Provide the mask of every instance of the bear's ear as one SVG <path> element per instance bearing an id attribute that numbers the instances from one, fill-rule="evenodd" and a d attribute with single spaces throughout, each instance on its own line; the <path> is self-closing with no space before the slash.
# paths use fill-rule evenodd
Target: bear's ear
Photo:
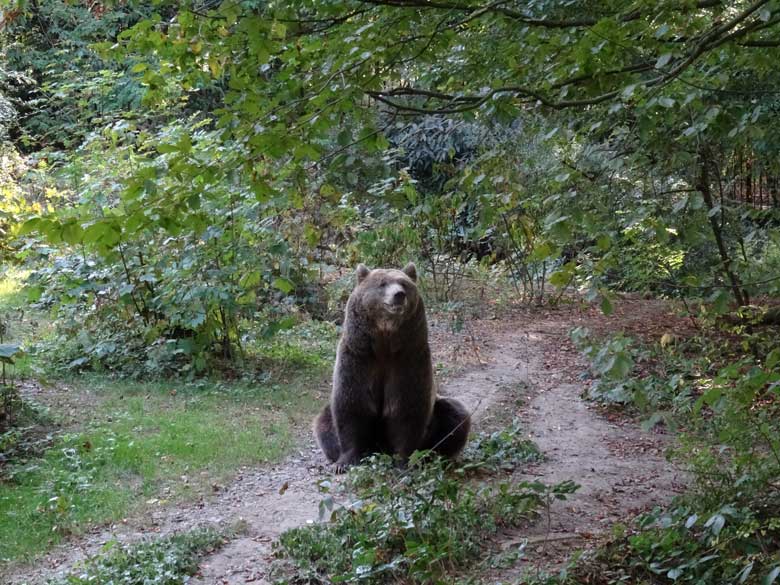
<path id="1" fill-rule="evenodd" d="M 357 282 L 359 284 L 369 275 L 370 271 L 364 264 L 360 263 L 356 269 Z"/>
<path id="2" fill-rule="evenodd" d="M 417 278 L 416 266 L 413 262 L 409 262 L 403 269 L 403 271 L 412 281 L 416 282 Z"/>

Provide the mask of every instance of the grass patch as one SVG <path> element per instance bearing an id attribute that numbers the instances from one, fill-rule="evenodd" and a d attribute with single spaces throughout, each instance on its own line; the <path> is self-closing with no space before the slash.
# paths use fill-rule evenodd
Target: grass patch
<path id="1" fill-rule="evenodd" d="M 457 463 L 420 454 L 406 469 L 399 469 L 388 456 L 376 457 L 350 471 L 347 483 L 354 496 L 350 505 L 334 508 L 332 497 L 326 496 L 320 506 L 321 519 L 330 521 L 293 529 L 284 533 L 276 546 L 278 560 L 275 570 L 282 583 L 313 583 L 358 582 L 370 584 L 391 583 L 453 583 L 458 572 L 483 559 L 494 564 L 502 554 L 491 546 L 490 537 L 502 527 L 517 526 L 535 515 L 554 498 L 563 499 L 577 487 L 571 482 L 548 486 L 538 482 L 515 481 L 503 474 L 498 480 L 495 473 L 512 462 L 517 466 L 539 456 L 536 447 L 523 439 L 518 429 L 514 428 L 503 433 L 481 436 L 469 446 L 463 460 Z M 324 481 L 322 487 L 326 492 L 330 486 Z M 488 551 L 494 553 L 490 559 L 485 558 Z M 486 480 L 487 471 L 494 473 Z"/>
<path id="2" fill-rule="evenodd" d="M 94 405 L 80 405 L 88 419 L 83 430 L 60 436 L 42 457 L 6 467 L 0 487 L 0 560 L 27 559 L 60 541 L 65 534 L 77 533 L 90 526 L 120 519 L 142 508 L 209 491 L 214 483 L 225 479 L 240 466 L 277 461 L 295 444 L 295 430 L 313 414 L 318 401 L 313 399 L 313 389 L 324 382 L 320 372 L 304 372 L 291 384 L 233 385 L 215 383 L 181 384 L 170 382 L 124 384 L 95 377 L 83 379 L 71 391 L 80 393 L 87 384 L 97 398 Z"/>
<path id="3" fill-rule="evenodd" d="M 224 539 L 220 533 L 212 529 L 198 529 L 193 531 L 128 546 L 112 541 L 105 546 L 102 553 L 83 562 L 79 570 L 75 571 L 64 577 L 50 582 L 50 585 L 89 585 L 100 584 L 127 585 L 152 584 L 157 585 L 180 585 L 197 572 L 200 558 L 223 545 Z"/>
<path id="4" fill-rule="evenodd" d="M 24 281 L 29 273 L 29 271 L 23 271 L 12 268 L 5 271 L 0 280 L 0 313 L 12 310 L 17 310 L 25 306 L 27 302 L 26 295 L 24 291 Z"/>
<path id="5" fill-rule="evenodd" d="M 50 333 L 52 326 L 45 312 L 31 307 L 28 302 L 24 283 L 30 271 L 11 268 L 5 271 L 0 279 L 0 326 L 2 343 L 8 343 L 21 344 L 23 350 L 28 351 L 31 343 L 45 336 Z M 6 367 L 9 379 L 30 374 L 35 369 L 36 363 L 35 357 L 23 352 L 22 354 L 14 359 L 14 365 Z"/>
<path id="6" fill-rule="evenodd" d="M 118 379 L 95 373 L 54 378 L 63 390 L 42 395 L 51 420 L 24 424 L 34 430 L 35 449 L 23 448 L 31 441 L 19 425 L 0 435 L 0 562 L 32 559 L 71 533 L 140 513 L 146 508 L 211 492 L 213 485 L 223 483 L 240 467 L 278 461 L 294 446 L 298 429 L 305 426 L 326 397 L 329 373 L 339 331 L 330 324 L 307 322 L 294 325 L 291 329 L 247 344 L 250 360 L 237 381 L 172 379 L 142 382 Z M 12 316 L 8 330 L 19 340 L 32 341 L 42 332 L 27 323 L 35 316 L 25 305 L 21 272 L 10 278 L 9 273 L 0 282 L 0 308 Z M 40 368 L 51 355 L 35 351 L 24 359 L 23 369 Z M 69 431 L 63 434 L 56 422 Z"/>
<path id="7" fill-rule="evenodd" d="M 334 362 L 339 333 L 339 329 L 331 323 L 327 322 L 308 320 L 276 333 L 273 337 L 256 341 L 250 344 L 247 350 L 251 359 L 260 365 L 263 370 L 277 377 L 287 377 L 303 370 L 329 369 Z"/>

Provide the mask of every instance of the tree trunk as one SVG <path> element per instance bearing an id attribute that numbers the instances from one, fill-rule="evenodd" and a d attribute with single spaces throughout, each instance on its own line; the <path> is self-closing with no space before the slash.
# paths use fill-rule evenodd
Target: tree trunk
<path id="1" fill-rule="evenodd" d="M 702 194 L 708 213 L 708 217 L 718 249 L 721 260 L 722 268 L 730 283 L 734 297 L 740 307 L 749 304 L 749 299 L 747 294 L 743 289 L 738 276 L 733 270 L 729 254 L 723 238 L 721 227 L 716 217 L 717 214 L 713 213 L 714 205 L 710 181 L 709 172 L 708 158 L 704 152 L 700 158 L 700 172 L 698 188 Z"/>

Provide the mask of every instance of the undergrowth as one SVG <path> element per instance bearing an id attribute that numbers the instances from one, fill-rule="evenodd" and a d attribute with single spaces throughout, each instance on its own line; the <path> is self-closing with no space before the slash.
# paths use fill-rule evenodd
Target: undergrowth
<path id="1" fill-rule="evenodd" d="M 72 571 L 66 576 L 48 581 L 49 585 L 180 585 L 197 572 L 199 559 L 204 555 L 219 548 L 224 542 L 224 536 L 212 528 L 201 528 L 189 532 L 131 545 L 123 545 L 115 541 L 111 541 L 105 545 L 100 553 L 82 562 L 78 568 Z"/>
<path id="2" fill-rule="evenodd" d="M 643 515 L 616 532 L 605 545 L 586 555 L 557 577 L 547 577 L 545 583 L 608 585 L 634 583 L 710 585 L 725 583 L 772 585 L 780 576 L 780 375 L 780 348 L 772 331 L 749 328 L 741 335 L 712 330 L 690 340 L 664 340 L 643 346 L 619 335 L 597 342 L 579 329 L 572 336 L 591 362 L 591 369 L 597 377 L 589 390 L 589 397 L 607 404 L 623 406 L 646 417 L 647 427 L 663 421 L 681 430 L 670 456 L 689 471 L 689 489 L 667 506 Z"/>
<path id="3" fill-rule="evenodd" d="M 578 487 L 570 481 L 550 486 L 538 482 L 516 481 L 505 474 L 502 479 L 495 475 L 540 457 L 534 444 L 522 439 L 519 427 L 515 425 L 510 430 L 480 437 L 469 445 L 462 462 L 458 463 L 417 453 L 406 468 L 398 468 L 388 456 L 377 456 L 350 471 L 347 483 L 353 497 L 348 505 L 336 506 L 327 481 L 320 484 L 326 495 L 320 506 L 321 523 L 290 530 L 283 534 L 276 546 L 278 560 L 275 570 L 281 584 L 353 582 L 372 583 L 448 583 L 457 578 L 457 572 L 484 558 L 491 548 L 490 537 L 503 527 L 519 525 L 536 515 L 554 499 L 563 499 Z M 485 480 L 486 471 L 492 475 Z"/>

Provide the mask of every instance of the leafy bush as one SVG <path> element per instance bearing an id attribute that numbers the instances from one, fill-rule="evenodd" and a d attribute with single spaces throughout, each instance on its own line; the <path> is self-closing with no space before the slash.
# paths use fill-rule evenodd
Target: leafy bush
<path id="1" fill-rule="evenodd" d="M 64 364 L 79 368 L 101 366 L 113 371 L 132 371 L 132 362 L 147 363 L 150 371 L 182 370 L 201 374 L 222 362 L 236 364 L 243 358 L 242 342 L 247 324 L 254 325 L 259 312 L 270 319 L 261 324 L 270 330 L 274 322 L 285 318 L 296 302 L 305 303 L 295 295 L 310 280 L 307 257 L 297 256 L 288 236 L 274 221 L 259 213 L 257 200 L 245 198 L 249 185 L 226 183 L 208 189 L 180 183 L 179 175 L 167 172 L 190 156 L 216 160 L 225 154 L 215 142 L 218 133 L 206 130 L 201 122 L 191 120 L 163 127 L 160 132 L 170 144 L 151 162 L 142 154 L 149 146 L 147 137 L 133 124 L 112 128 L 84 143 L 78 156 L 69 158 L 55 177 L 67 198 L 93 202 L 101 208 L 102 219 L 95 219 L 89 206 L 64 206 L 55 213 L 31 218 L 23 226 L 22 233 L 35 231 L 57 246 L 56 252 L 49 247 L 40 248 L 44 256 L 30 278 L 30 292 L 41 306 L 51 308 L 58 322 L 60 338 L 76 340 Z M 168 188 L 175 190 L 194 214 L 147 213 Z M 131 181 L 126 169 L 141 164 L 149 176 L 131 188 L 121 181 Z M 148 178 L 157 175 L 169 177 L 157 184 Z M 89 167 L 93 174 L 83 175 L 83 166 Z"/>
<path id="2" fill-rule="evenodd" d="M 689 498 L 667 511 L 657 510 L 638 519 L 637 528 L 628 534 L 614 539 L 591 557 L 585 557 L 570 573 L 567 583 L 585 582 L 600 585 L 634 582 L 706 584 L 713 583 L 740 583 L 772 585 L 780 574 L 780 552 L 776 546 L 780 535 L 780 498 L 775 494 L 770 499 L 745 505 L 724 504 L 718 508 L 706 510 Z"/>

